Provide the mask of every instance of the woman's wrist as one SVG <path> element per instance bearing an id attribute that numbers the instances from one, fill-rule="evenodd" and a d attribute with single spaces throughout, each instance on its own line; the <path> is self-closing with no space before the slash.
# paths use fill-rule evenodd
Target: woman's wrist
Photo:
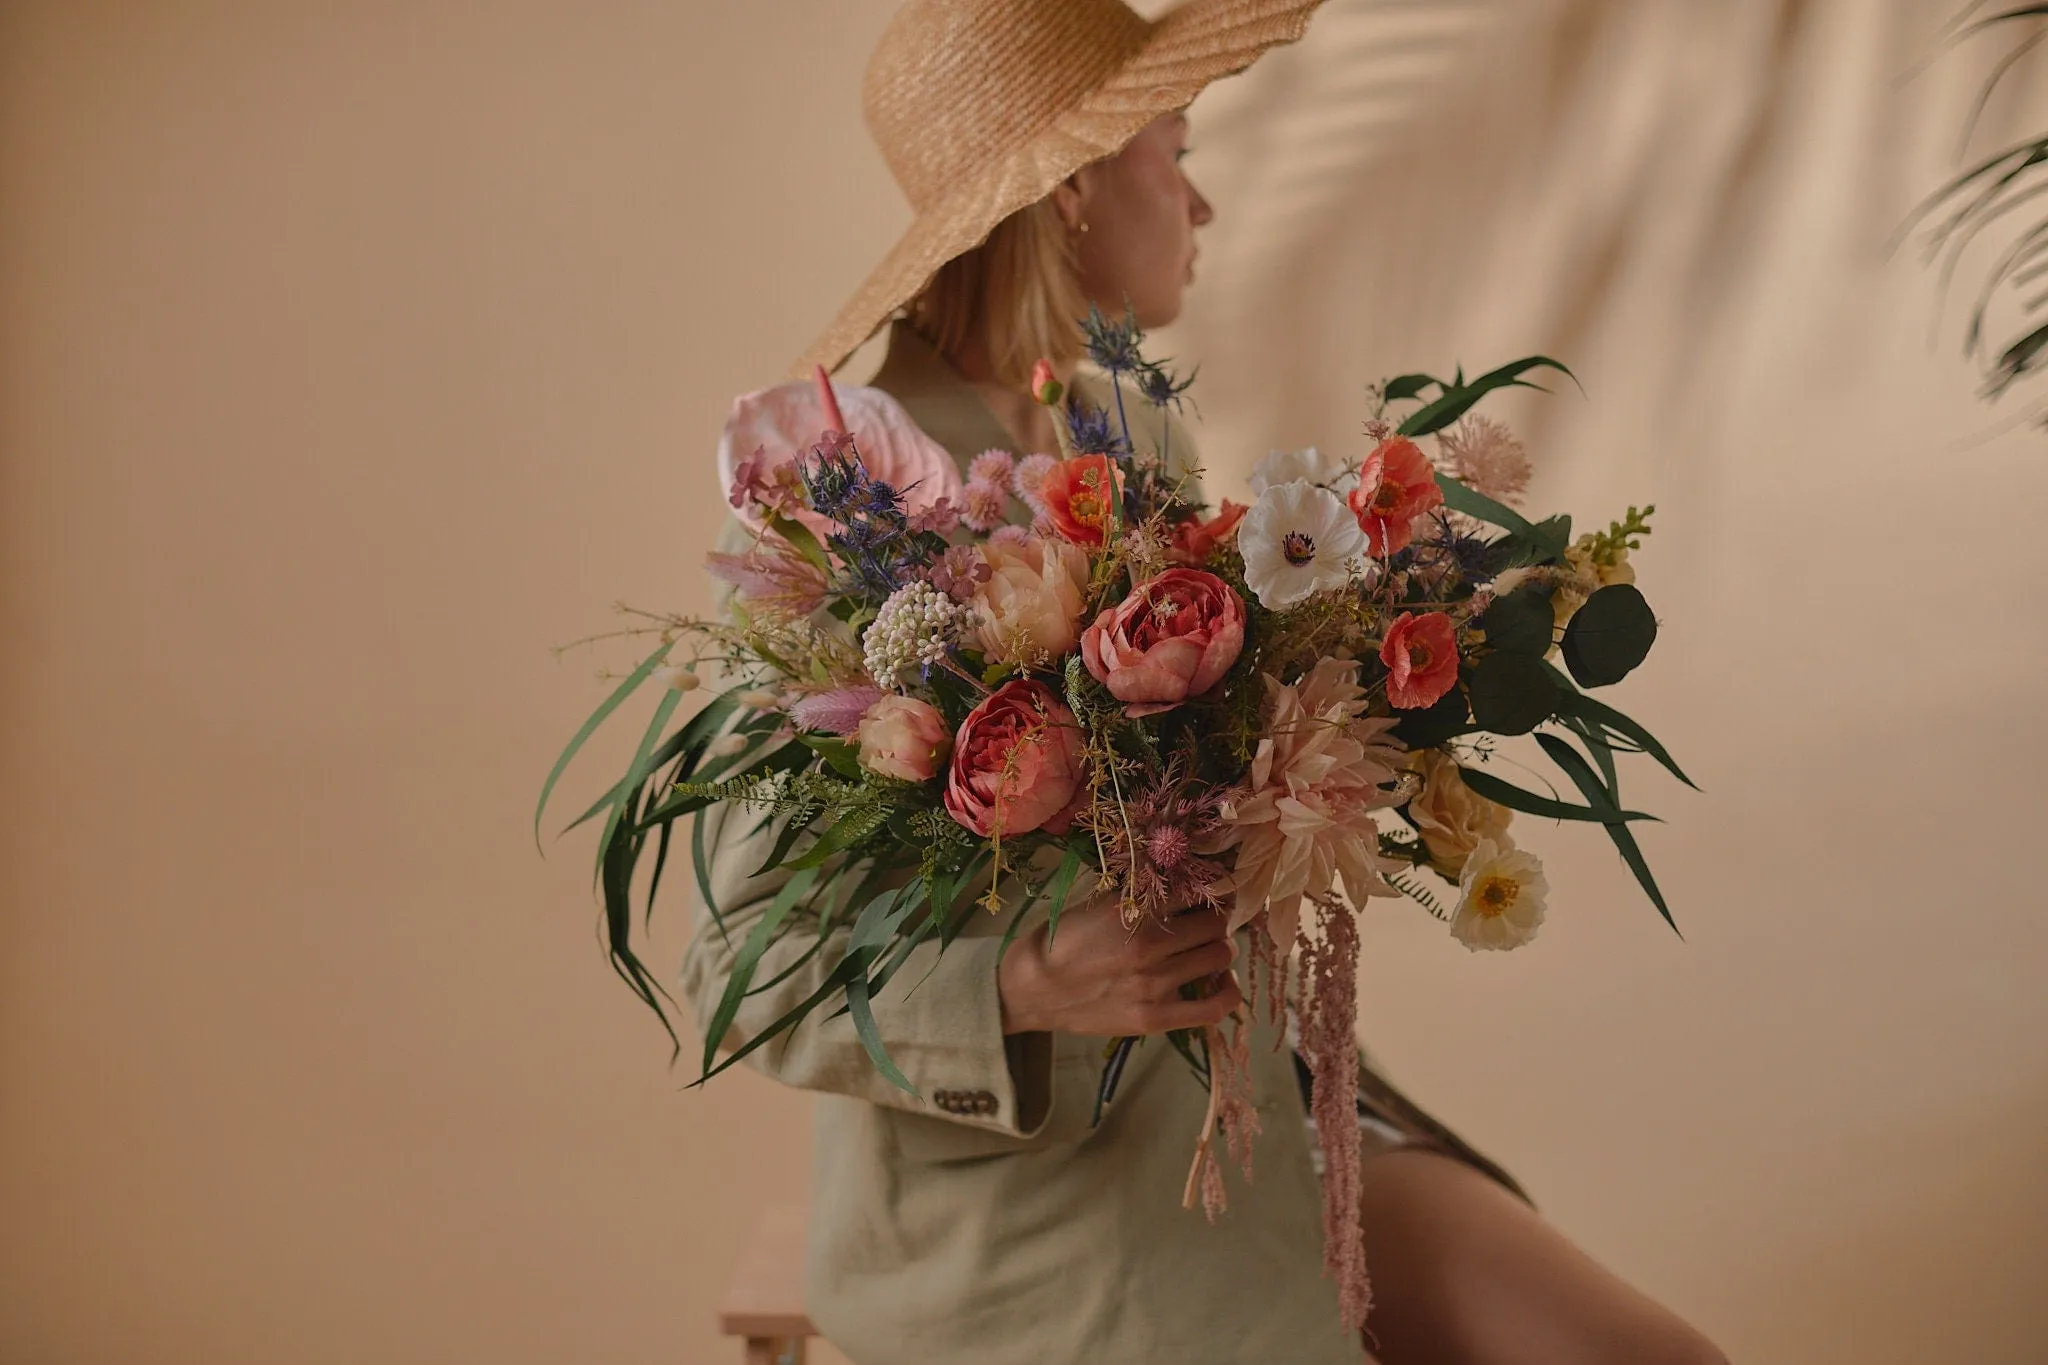
<path id="1" fill-rule="evenodd" d="M 997 980 L 1002 1029 L 1005 1036 L 1050 1031 L 1037 1008 L 1042 965 L 1038 960 L 1039 941 L 1035 933 L 1014 941 L 998 963 Z"/>

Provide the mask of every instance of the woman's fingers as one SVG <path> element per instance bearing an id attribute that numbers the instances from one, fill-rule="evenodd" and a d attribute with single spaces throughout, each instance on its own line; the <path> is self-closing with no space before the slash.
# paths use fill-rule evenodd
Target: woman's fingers
<path id="1" fill-rule="evenodd" d="M 1222 912 L 1204 907 L 1179 913 L 1164 923 L 1148 918 L 1132 935 L 1134 942 L 1148 951 L 1155 961 L 1202 945 L 1227 940 L 1228 920 Z"/>
<path id="2" fill-rule="evenodd" d="M 1214 994 L 1194 1000 L 1174 999 L 1149 1007 L 1144 1013 L 1147 1033 L 1161 1033 L 1176 1029 L 1203 1027 L 1217 1023 L 1232 1013 L 1242 1002 L 1242 993 L 1234 977 L 1224 977 L 1222 985 Z"/>
<path id="3" fill-rule="evenodd" d="M 1204 943 L 1167 957 L 1155 970 L 1154 977 L 1168 991 L 1176 991 L 1183 985 L 1226 971 L 1233 963 L 1237 954 L 1235 944 L 1228 939 Z"/>

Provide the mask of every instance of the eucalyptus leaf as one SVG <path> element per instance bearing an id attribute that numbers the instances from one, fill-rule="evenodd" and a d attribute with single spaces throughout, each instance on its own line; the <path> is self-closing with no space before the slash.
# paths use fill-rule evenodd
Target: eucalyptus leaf
<path id="1" fill-rule="evenodd" d="M 1657 622 L 1644 597 L 1632 584 L 1615 584 L 1598 589 L 1568 622 L 1560 649 L 1573 678 L 1583 687 L 1599 687 L 1618 682 L 1643 661 L 1657 637 Z"/>
<path id="2" fill-rule="evenodd" d="M 1485 632 L 1487 645 L 1494 650 L 1532 654 L 1541 657 L 1552 644 L 1555 618 L 1551 602 L 1551 589 L 1546 585 L 1532 581 L 1491 603 L 1477 623 Z"/>
<path id="3" fill-rule="evenodd" d="M 1469 705 L 1465 689 L 1461 686 L 1453 686 L 1434 704 L 1427 709 L 1399 711 L 1393 733 L 1409 749 L 1434 748 L 1468 731 Z"/>
<path id="4" fill-rule="evenodd" d="M 1543 667 L 1541 657 L 1531 654 L 1497 650 L 1483 657 L 1471 672 L 1468 683 L 1473 719 L 1481 728 L 1499 735 L 1526 734 L 1554 714 L 1559 701 L 1558 690 Z"/>

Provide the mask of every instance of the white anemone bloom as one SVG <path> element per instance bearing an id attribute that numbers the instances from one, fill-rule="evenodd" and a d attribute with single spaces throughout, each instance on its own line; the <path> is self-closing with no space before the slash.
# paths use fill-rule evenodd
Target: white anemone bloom
<path id="1" fill-rule="evenodd" d="M 1300 480 L 1267 487 L 1239 526 L 1238 544 L 1243 557 L 1247 584 L 1266 608 L 1279 609 L 1298 603 L 1317 592 L 1346 585 L 1366 548 L 1366 538 L 1349 508 L 1334 493 Z"/>
<path id="2" fill-rule="evenodd" d="M 1471 950 L 1507 950 L 1531 941 L 1544 917 L 1548 887 L 1540 860 L 1504 839 L 1483 839 L 1468 857 L 1460 879 L 1461 897 L 1450 926 L 1453 936 Z"/>
<path id="3" fill-rule="evenodd" d="M 1299 451 L 1273 451 L 1254 465 L 1250 475 L 1250 488 L 1255 497 L 1262 496 L 1269 488 L 1292 482 L 1328 484 L 1344 472 L 1342 461 L 1321 455 L 1314 446 Z"/>

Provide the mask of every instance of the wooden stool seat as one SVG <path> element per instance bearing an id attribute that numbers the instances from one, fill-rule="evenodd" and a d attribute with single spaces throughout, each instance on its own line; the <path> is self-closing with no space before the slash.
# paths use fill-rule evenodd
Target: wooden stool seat
<path id="1" fill-rule="evenodd" d="M 780 1206 L 767 1210 L 754 1228 L 738 1263 L 718 1316 L 722 1334 L 743 1338 L 746 1365 L 804 1365 L 808 1340 L 816 1334 L 803 1306 L 803 1281 L 807 1212 L 802 1206 Z"/>

